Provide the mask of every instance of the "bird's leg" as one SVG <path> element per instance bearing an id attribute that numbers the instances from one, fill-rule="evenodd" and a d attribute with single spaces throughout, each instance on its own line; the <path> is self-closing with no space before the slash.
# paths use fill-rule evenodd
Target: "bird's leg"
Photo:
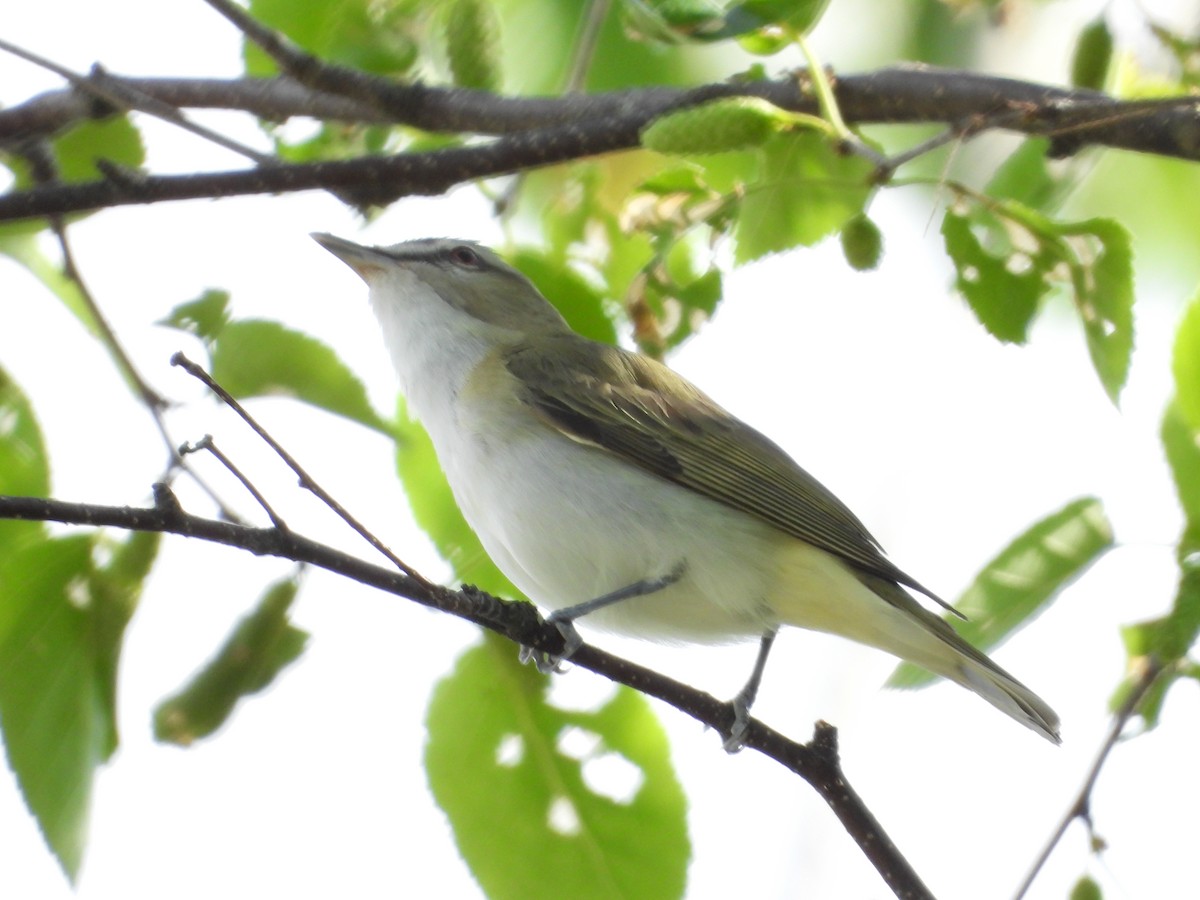
<path id="1" fill-rule="evenodd" d="M 729 753 L 739 752 L 743 746 L 742 740 L 749 723 L 749 711 L 754 702 L 761 683 L 768 656 L 777 634 L 777 627 L 772 627 L 765 630 L 761 637 L 759 650 L 751 676 L 731 702 L 734 713 L 734 719 L 730 731 L 723 744 L 725 750 Z"/>
<path id="2" fill-rule="evenodd" d="M 547 623 L 554 624 L 564 639 L 564 650 L 560 657 L 550 658 L 536 654 L 531 648 L 522 647 L 520 659 L 523 663 L 533 659 L 539 670 L 545 673 L 561 671 L 559 664 L 562 660 L 570 658 L 583 642 L 574 624 L 576 619 L 606 607 L 625 600 L 654 593 L 672 585 L 682 577 L 687 564 L 681 561 L 672 571 L 663 576 L 643 579 L 603 595 L 553 612 L 546 619 Z"/>

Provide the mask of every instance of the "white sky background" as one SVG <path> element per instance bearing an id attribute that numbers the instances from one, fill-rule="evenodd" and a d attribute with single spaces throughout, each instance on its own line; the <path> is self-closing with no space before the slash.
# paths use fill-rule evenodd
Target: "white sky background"
<path id="1" fill-rule="evenodd" d="M 1124 545 L 1079 582 L 1034 626 L 994 655 L 1062 714 L 1065 745 L 1057 750 L 964 691 L 945 685 L 913 694 L 877 690 L 893 666 L 889 657 L 830 638 L 789 631 L 778 642 L 755 714 L 802 740 L 819 717 L 839 725 L 846 775 L 935 893 L 948 897 L 1008 897 L 1073 795 L 1108 725 L 1105 704 L 1124 662 L 1115 625 L 1160 615 L 1174 594 L 1171 548 L 1181 523 L 1155 434 L 1169 383 L 1168 344 L 1187 285 L 1141 282 L 1136 367 L 1119 414 L 1108 403 L 1089 365 L 1079 327 L 1059 309 L 1043 317 L 1029 348 L 1000 347 L 949 292 L 936 215 L 915 194 L 885 190 L 872 210 L 884 229 L 888 250 L 878 273 L 852 274 L 831 245 L 735 272 L 716 322 L 672 361 L 727 407 L 780 442 L 859 513 L 901 566 L 945 596 L 955 596 L 1012 535 L 1075 496 L 1103 496 Z M 423 780 L 423 715 L 430 688 L 476 634 L 471 626 L 316 572 L 308 574 L 295 617 L 313 635 L 308 652 L 269 693 L 249 702 L 219 736 L 187 751 L 155 744 L 148 733 L 151 708 L 201 664 L 284 564 L 170 538 L 127 637 L 120 683 L 121 751 L 100 774 L 79 897 L 403 896 L 424 884 L 445 897 L 479 896 Z M 193 402 L 170 419 L 177 441 L 213 433 L 296 529 L 371 557 L 192 381 L 166 362 L 176 348 L 203 357 L 189 338 L 145 324 L 212 285 L 232 289 L 235 315 L 273 318 L 328 341 L 360 372 L 379 408 L 390 409 L 395 385 L 360 282 L 306 236 L 316 229 L 381 244 L 434 233 L 496 241 L 498 230 L 471 189 L 452 200 L 404 200 L 364 233 L 336 200 L 323 194 L 123 208 L 95 216 L 72 230 L 81 269 L 147 378 L 170 396 Z M 694 851 L 689 897 L 889 897 L 889 892 L 811 788 L 753 752 L 727 758 L 715 736 L 669 708 L 660 709 L 690 804 Z M 53 454 L 56 497 L 132 505 L 146 502 L 165 455 L 147 416 L 131 402 L 104 355 L 59 304 L 18 267 L 0 259 L 0 361 L 32 397 Z M 1087 860 L 1083 830 L 1075 825 L 1032 894 L 1060 898 L 1084 868 L 1103 880 L 1108 896 L 1171 896 L 1194 870 L 1197 716 L 1194 684 L 1176 689 L 1158 732 L 1116 751 L 1094 797 L 1096 824 L 1111 846 L 1103 866 Z M 124 74 L 235 75 L 237 39 L 201 2 L 30 3 L 9 16 L 6 38 L 83 71 L 95 60 Z M 252 409 L 303 465 L 409 562 L 435 577 L 446 570 L 411 525 L 386 442 L 360 428 L 286 402 L 265 401 Z M 72 897 L 6 770 L 0 774 L 0 897 Z M 996 51 L 996 70 L 1061 82 L 1069 39 L 1100 4 L 1058 3 L 1040 21 L 1014 25 Z M 734 694 L 750 668 L 754 646 L 671 648 L 603 636 L 596 642 L 724 697 Z M 147 123 L 153 170 L 241 167 L 241 161 L 180 132 Z M 10 106 L 58 80 L 0 57 L 0 100 Z M 816 38 L 836 41 L 871 4 L 838 2 Z M 602 695 L 606 683 L 577 670 L 559 680 L 564 695 Z M 255 131 L 227 117 L 204 118 L 252 143 Z M 827 43 L 824 59 L 846 70 L 846 53 Z M 179 493 L 198 512 L 209 508 L 183 481 Z"/>

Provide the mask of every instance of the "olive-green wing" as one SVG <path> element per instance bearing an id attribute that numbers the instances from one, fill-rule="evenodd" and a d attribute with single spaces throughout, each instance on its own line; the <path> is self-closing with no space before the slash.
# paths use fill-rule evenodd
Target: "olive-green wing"
<path id="1" fill-rule="evenodd" d="M 653 360 L 572 336 L 566 336 L 544 345 L 516 348 L 506 359 L 507 368 L 521 384 L 522 400 L 553 426 L 574 439 L 601 447 L 652 473 L 756 517 L 797 538 L 837 556 L 866 573 L 909 586 L 942 603 L 940 599 L 886 559 L 877 541 L 843 503 L 797 464 L 777 445 L 724 410 L 685 379 Z M 567 352 L 574 361 L 569 372 L 551 362 Z"/>

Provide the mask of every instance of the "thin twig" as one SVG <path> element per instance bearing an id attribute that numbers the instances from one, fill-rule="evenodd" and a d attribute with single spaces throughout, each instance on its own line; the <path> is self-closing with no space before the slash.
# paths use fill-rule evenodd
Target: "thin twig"
<path id="1" fill-rule="evenodd" d="M 57 239 L 63 259 L 63 270 L 66 277 L 74 283 L 87 310 L 101 336 L 102 341 L 116 362 L 122 374 L 133 387 L 142 403 L 149 409 L 165 439 L 166 435 L 161 418 L 161 411 L 169 405 L 165 398 L 151 387 L 144 379 L 124 349 L 84 279 L 76 263 L 72 248 L 61 219 L 55 217 L 51 222 L 51 228 Z"/>
<path id="2" fill-rule="evenodd" d="M 192 122 L 177 108 L 141 91 L 119 79 L 113 79 L 98 65 L 92 68 L 91 77 L 82 75 L 35 53 L 0 39 L 0 50 L 55 73 L 70 83 L 74 88 L 111 107 L 115 110 L 134 109 L 163 120 L 263 165 L 273 164 L 276 160 L 273 156 L 257 151 L 206 127 Z"/>
<path id="3" fill-rule="evenodd" d="M 199 380 L 243 420 L 283 461 L 298 476 L 301 487 L 313 493 L 374 548 L 383 555 L 408 577 L 429 587 L 434 586 L 405 563 L 367 529 L 309 475 L 297 462 L 244 408 L 239 402 L 220 385 L 201 367 L 187 358 L 182 352 L 176 352 L 171 358 L 171 365 L 180 367 Z"/>
<path id="4" fill-rule="evenodd" d="M 275 528 L 286 531 L 288 527 L 283 519 L 276 513 L 262 494 L 227 455 L 217 448 L 211 434 L 206 434 L 201 440 L 194 443 L 181 445 L 178 451 L 181 457 L 204 450 L 212 454 L 244 487 L 267 514 Z"/>
<path id="5" fill-rule="evenodd" d="M 1151 658 L 1146 663 L 1137 680 L 1132 686 L 1120 709 L 1115 713 L 1108 733 L 1078 793 L 1027 874 L 1014 896 L 1014 900 L 1022 900 L 1046 862 L 1072 822 L 1077 818 L 1083 818 L 1091 829 L 1090 814 L 1091 795 L 1109 755 L 1118 742 L 1127 723 L 1136 712 L 1139 705 L 1163 672 L 1162 665 Z"/>

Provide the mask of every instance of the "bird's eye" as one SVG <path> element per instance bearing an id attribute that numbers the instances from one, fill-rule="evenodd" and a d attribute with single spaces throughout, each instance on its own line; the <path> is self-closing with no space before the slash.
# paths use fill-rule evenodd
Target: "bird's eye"
<path id="1" fill-rule="evenodd" d="M 480 258 L 477 252 L 469 246 L 461 245 L 450 250 L 448 255 L 451 261 L 458 265 L 466 267 L 477 267 L 480 263 Z"/>

